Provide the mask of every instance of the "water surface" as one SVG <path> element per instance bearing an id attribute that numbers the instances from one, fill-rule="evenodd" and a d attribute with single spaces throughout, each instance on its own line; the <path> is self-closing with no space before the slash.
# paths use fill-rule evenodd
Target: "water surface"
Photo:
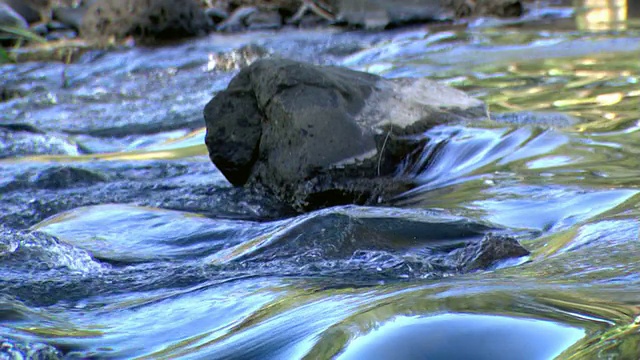
<path id="1" fill-rule="evenodd" d="M 0 163 L 4 226 L 0 240 L 0 335 L 15 341 L 36 341 L 54 345 L 70 358 L 359 358 L 420 358 L 533 359 L 638 358 L 639 345 L 640 261 L 640 196 L 640 30 L 630 21 L 622 28 L 592 31 L 570 18 L 541 23 L 473 22 L 466 26 L 418 27 L 375 33 L 317 30 L 208 37 L 161 49 L 140 48 L 86 54 L 77 64 L 27 63 L 0 67 L 3 82 L 23 95 L 0 103 L 0 122 L 28 124 L 42 130 L 42 152 L 26 157 L 8 157 Z M 302 215 L 283 215 L 261 199 L 232 189 L 208 161 L 203 143 L 201 107 L 235 75 L 234 59 L 253 56 L 250 44 L 259 46 L 256 57 L 270 54 L 318 63 L 343 65 L 389 77 L 433 77 L 486 100 L 492 113 L 484 122 L 466 126 L 439 126 L 422 135 L 430 140 L 418 162 L 398 170 L 415 178 L 419 186 L 380 207 L 339 206 Z M 451 249 L 495 231 L 514 235 L 532 252 L 532 256 L 496 263 L 489 270 L 464 273 L 447 261 Z M 101 174 L 60 188 L 46 176 L 62 164 Z M 547 9 L 551 13 L 564 17 L 571 9 Z"/>

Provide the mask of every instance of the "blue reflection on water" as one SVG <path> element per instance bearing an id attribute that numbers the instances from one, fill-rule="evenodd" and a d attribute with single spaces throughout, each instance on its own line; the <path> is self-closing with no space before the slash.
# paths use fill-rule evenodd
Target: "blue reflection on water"
<path id="1" fill-rule="evenodd" d="M 401 316 L 352 341 L 338 359 L 469 359 L 489 359 L 493 360 L 504 359 L 549 359 L 555 357 L 586 335 L 584 330 L 549 321 L 531 319 L 513 318 L 501 316 L 466 314 L 444 314 L 430 317 L 411 317 Z"/>

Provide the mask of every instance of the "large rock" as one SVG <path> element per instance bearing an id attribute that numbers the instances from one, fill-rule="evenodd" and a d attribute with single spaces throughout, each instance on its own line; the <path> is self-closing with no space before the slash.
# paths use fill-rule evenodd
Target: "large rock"
<path id="1" fill-rule="evenodd" d="M 206 106 L 204 112 L 207 129 L 206 142 L 211 160 L 232 184 L 238 186 L 247 185 L 264 187 L 286 202 L 299 209 L 308 209 L 344 203 L 372 203 L 387 195 L 403 189 L 406 184 L 393 176 L 398 164 L 424 145 L 410 136 L 419 134 L 438 124 L 466 121 L 485 116 L 485 108 L 482 102 L 468 96 L 462 92 L 426 79 L 401 79 L 387 80 L 375 75 L 337 67 L 323 67 L 282 59 L 263 59 L 242 70 L 231 82 L 227 89 L 216 95 Z"/>
<path id="2" fill-rule="evenodd" d="M 120 40 L 130 36 L 135 37 L 139 42 L 150 43 L 199 35 L 206 33 L 212 26 L 211 22 L 202 9 L 195 0 L 99 0 L 90 6 L 85 15 L 81 27 L 81 33 L 87 40 L 105 44 L 115 40 Z"/>

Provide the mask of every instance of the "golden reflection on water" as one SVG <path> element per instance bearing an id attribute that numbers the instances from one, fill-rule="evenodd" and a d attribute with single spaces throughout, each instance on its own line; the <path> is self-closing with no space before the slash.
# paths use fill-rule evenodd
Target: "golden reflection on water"
<path id="1" fill-rule="evenodd" d="M 640 54 L 602 53 L 586 57 L 564 58 L 552 58 L 539 61 L 528 61 L 482 69 L 484 73 L 500 74 L 496 77 L 468 76 L 457 86 L 481 92 L 479 96 L 486 101 L 493 112 L 529 111 L 558 111 L 578 117 L 586 121 L 577 127 L 577 131 L 610 130 L 629 127 L 640 118 L 640 63 L 637 59 Z"/>
<path id="2" fill-rule="evenodd" d="M 46 162 L 77 162 L 100 161 L 134 161 L 157 160 L 175 160 L 195 156 L 208 155 L 206 146 L 203 144 L 165 150 L 156 150 L 152 151 L 144 150 L 128 152 L 118 152 L 98 154 L 75 155 L 39 155 L 16 158 L 12 158 L 5 160 L 0 160 L 0 163 L 4 162 L 9 163 L 23 163 Z"/>
<path id="3" fill-rule="evenodd" d="M 574 2 L 576 9 L 576 22 L 578 29 L 583 30 L 597 31 L 620 30 L 625 30 L 627 27 L 626 22 L 628 15 L 627 1 L 638 1 L 636 0 L 576 0 Z"/>
<path id="4" fill-rule="evenodd" d="M 161 143 L 130 151 L 115 152 L 95 154 L 73 155 L 39 155 L 16 158 L 11 158 L 4 160 L 0 160 L 0 163 L 4 162 L 13 163 L 25 162 L 29 163 L 34 162 L 75 162 L 98 161 L 134 161 L 157 160 L 173 160 L 196 156 L 208 155 L 204 140 L 205 128 L 200 128 L 177 138 L 166 140 Z"/>

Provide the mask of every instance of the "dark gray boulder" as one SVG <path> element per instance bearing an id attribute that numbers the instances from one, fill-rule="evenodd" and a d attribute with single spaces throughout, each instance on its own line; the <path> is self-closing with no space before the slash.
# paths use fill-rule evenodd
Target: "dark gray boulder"
<path id="1" fill-rule="evenodd" d="M 273 193 L 281 200 L 300 210 L 349 203 L 367 204 L 376 202 L 388 195 L 406 189 L 410 184 L 393 176 L 398 164 L 422 148 L 424 144 L 412 137 L 440 124 L 473 120 L 485 116 L 486 110 L 483 103 L 457 90 L 427 79 L 400 79 L 388 80 L 375 75 L 332 66 L 318 66 L 282 59 L 262 59 L 245 68 L 232 80 L 227 89 L 217 94 L 205 107 L 204 114 L 207 128 L 206 143 L 212 161 L 234 186 L 259 186 Z"/>

